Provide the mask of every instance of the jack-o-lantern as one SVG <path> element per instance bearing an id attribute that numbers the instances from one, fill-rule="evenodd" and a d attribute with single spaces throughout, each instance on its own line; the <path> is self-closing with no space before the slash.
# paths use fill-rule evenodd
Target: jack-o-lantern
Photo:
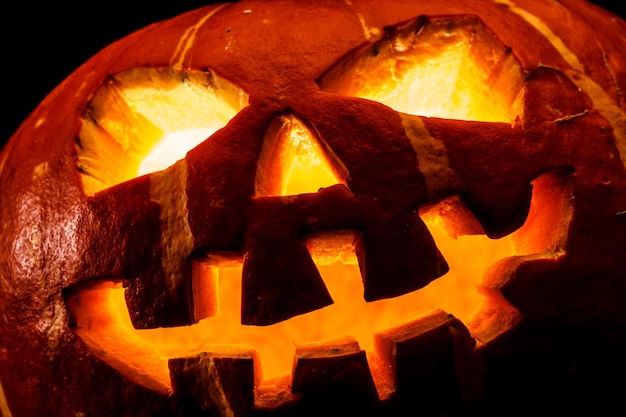
<path id="1" fill-rule="evenodd" d="M 606 11 L 579 0 L 347 1 L 245 0 L 237 3 L 209 6 L 145 28 L 109 46 L 83 65 L 45 99 L 9 141 L 0 157 L 0 409 L 6 417 L 42 416 L 295 415 L 342 412 L 391 415 L 407 409 L 413 415 L 439 415 L 479 411 L 487 415 L 519 415 L 536 408 L 570 410 L 588 403 L 612 404 L 625 385 L 621 373 L 626 335 L 626 23 Z"/>

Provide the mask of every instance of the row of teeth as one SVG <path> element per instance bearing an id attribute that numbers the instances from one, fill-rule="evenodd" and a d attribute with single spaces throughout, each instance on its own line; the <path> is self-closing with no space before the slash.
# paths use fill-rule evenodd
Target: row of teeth
<path id="1" fill-rule="evenodd" d="M 257 378 L 258 373 L 255 367 L 255 352 L 251 350 L 230 356 L 202 353 L 192 357 L 170 359 L 169 366 L 175 400 L 193 409 L 185 412 L 208 412 L 218 410 L 227 411 L 226 415 L 244 415 L 252 408 L 269 408 L 302 398 L 328 399 L 341 397 L 346 401 L 358 399 L 359 403 L 375 406 L 393 396 L 397 398 L 408 395 L 408 400 L 423 404 L 439 401 L 456 402 L 469 400 L 466 388 L 481 385 L 482 363 L 480 355 L 475 348 L 475 341 L 461 321 L 441 310 L 437 310 L 399 327 L 379 333 L 374 337 L 379 363 L 369 363 L 366 354 L 352 338 L 297 347 L 291 381 L 267 381 L 260 383 Z"/>

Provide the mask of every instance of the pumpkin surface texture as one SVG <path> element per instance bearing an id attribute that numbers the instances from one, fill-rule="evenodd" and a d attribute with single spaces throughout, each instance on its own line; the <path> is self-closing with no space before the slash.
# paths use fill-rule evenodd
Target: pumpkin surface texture
<path id="1" fill-rule="evenodd" d="M 271 0 L 245 0 L 200 8 L 142 29 L 104 48 L 53 90 L 16 131 L 0 154 L 0 412 L 5 417 L 56 416 L 160 416 L 453 415 L 555 415 L 593 405 L 595 412 L 617 406 L 626 388 L 626 22 L 607 11 L 581 0 Z"/>

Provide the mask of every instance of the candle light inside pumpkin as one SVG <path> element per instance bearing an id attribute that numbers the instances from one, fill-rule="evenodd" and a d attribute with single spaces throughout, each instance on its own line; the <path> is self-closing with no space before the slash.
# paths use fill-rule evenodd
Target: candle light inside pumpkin
<path id="1" fill-rule="evenodd" d="M 78 68 L 39 105 L 16 132 L 0 157 L 2 240 L 0 318 L 16 325 L 0 326 L 0 414 L 14 415 L 317 414 L 343 409 L 348 414 L 447 414 L 466 409 L 509 410 L 511 403 L 526 409 L 596 406 L 615 393 L 615 378 L 592 378 L 605 372 L 620 379 L 624 317 L 623 295 L 626 134 L 620 91 L 625 90 L 623 21 L 581 1 L 485 2 L 390 2 L 386 8 L 370 0 L 342 3 L 244 0 L 233 4 L 205 7 L 148 27 L 114 43 Z M 580 395 L 570 402 L 572 382 Z"/>
<path id="2" fill-rule="evenodd" d="M 477 288 L 485 269 L 495 261 L 515 254 L 511 238 L 493 240 L 483 236 L 464 236 L 453 240 L 438 224 L 436 216 L 427 223 L 440 249 L 450 264 L 451 271 L 422 290 L 391 299 L 369 302 L 363 300 L 361 278 L 353 247 L 347 244 L 331 263 L 317 266 L 334 301 L 331 306 L 269 326 L 245 326 L 240 323 L 241 299 L 241 268 L 212 266 L 196 269 L 206 274 L 217 273 L 216 289 L 219 304 L 217 314 L 192 326 L 143 330 L 134 330 L 127 310 L 121 285 L 104 285 L 80 292 L 70 307 L 78 318 L 76 331 L 94 351 L 104 353 L 103 357 L 115 367 L 125 369 L 140 382 L 163 392 L 168 392 L 170 387 L 167 363 L 169 358 L 182 357 L 206 351 L 228 354 L 238 349 L 250 348 L 256 351 L 260 361 L 263 381 L 291 374 L 295 345 L 353 336 L 370 356 L 376 355 L 373 345 L 374 333 L 404 324 L 431 310 L 440 308 L 467 322 L 484 301 Z M 379 389 L 388 385 L 383 372 L 373 375 Z"/>
<path id="3" fill-rule="evenodd" d="M 363 286 L 355 252 L 355 231 L 345 231 L 312 237 L 307 244 L 334 302 L 330 306 L 268 326 L 245 326 L 241 324 L 241 258 L 197 257 L 193 262 L 196 307 L 205 319 L 192 326 L 143 330 L 133 329 L 120 283 L 98 283 L 84 288 L 67 300 L 76 322 L 76 331 L 93 352 L 137 382 L 163 393 L 171 392 L 168 359 L 209 352 L 234 355 L 243 350 L 254 350 L 263 376 L 257 375 L 260 391 L 291 375 L 295 345 L 335 340 L 351 335 L 367 353 L 372 373 L 381 398 L 394 389 L 386 371 L 375 369 L 378 362 L 373 338 L 374 334 L 409 322 L 434 309 L 443 309 L 467 323 L 486 300 L 478 291 L 485 271 L 496 261 L 512 256 L 544 252 L 550 239 L 537 237 L 526 225 L 513 235 L 495 240 L 482 235 L 462 236 L 464 225 L 454 224 L 442 214 L 460 207 L 454 198 L 421 210 L 420 214 L 449 265 L 451 271 L 422 289 L 396 298 L 367 302 L 363 298 Z M 456 30 L 449 32 L 445 18 L 419 31 L 404 27 L 393 41 L 381 41 L 356 54 L 350 62 L 330 71 L 320 82 L 326 91 L 374 100 L 404 113 L 469 120 L 512 123 L 521 112 L 522 78 L 515 60 L 505 48 L 498 48 L 484 28 L 471 17 L 461 21 Z M 82 152 L 79 158 L 88 195 L 136 176 L 167 168 L 222 126 L 248 102 L 244 92 L 211 73 L 177 73 L 171 70 L 139 69 L 117 75 L 97 94 L 81 133 Z M 275 119 L 267 133 L 257 169 L 255 194 L 263 196 L 283 196 L 315 192 L 322 187 L 347 183 L 347 172 L 328 153 L 304 122 L 289 114 Z M 546 210 L 544 206 L 561 201 L 562 193 L 546 193 L 553 196 L 533 203 L 528 224 L 536 225 L 538 217 L 546 225 L 546 212 L 559 216 L 559 209 Z M 107 171 L 121 152 L 130 167 L 122 176 Z M 552 181 L 541 181 L 539 189 L 556 190 Z M 103 152 L 102 141 L 112 144 L 116 152 Z M 177 108 L 178 103 L 185 103 L 184 110 Z"/>
<path id="4" fill-rule="evenodd" d="M 241 299 L 241 260 L 212 261 L 202 258 L 194 260 L 194 283 L 202 282 L 208 292 L 215 295 L 216 304 L 206 307 L 214 313 L 193 326 L 144 330 L 133 329 L 127 309 L 121 284 L 102 284 L 80 292 L 69 304 L 77 320 L 77 332 L 90 347 L 115 367 L 124 370 L 138 382 L 163 392 L 170 391 L 168 359 L 206 352 L 234 355 L 238 350 L 255 350 L 263 373 L 260 388 L 269 382 L 290 375 L 296 345 L 338 339 L 348 335 L 354 337 L 371 358 L 370 364 L 377 363 L 373 340 L 375 333 L 404 324 L 433 309 L 442 309 L 469 323 L 474 313 L 485 300 L 478 290 L 484 271 L 497 260 L 521 254 L 515 250 L 515 235 L 496 240 L 481 236 L 451 236 L 448 232 L 451 227 L 436 205 L 421 213 L 440 250 L 450 265 L 450 272 L 418 291 L 391 299 L 365 303 L 362 297 L 363 289 L 354 249 L 355 238 L 351 232 L 335 234 L 331 240 L 319 235 L 308 242 L 311 252 L 334 302 L 331 306 L 269 326 L 245 326 L 240 323 Z M 284 195 L 297 191 L 310 193 L 320 188 L 342 182 L 309 131 L 294 117 L 284 117 L 279 123 L 274 144 L 281 154 L 274 154 L 282 173 L 278 178 L 276 188 Z M 381 393 L 390 387 L 385 372 L 378 372 L 373 368 L 373 377 Z M 543 210 L 535 206 L 528 219 L 535 219 Z M 518 234 L 529 233 L 523 227 Z"/>
<path id="5" fill-rule="evenodd" d="M 248 97 L 241 89 L 211 72 L 191 71 L 183 72 L 165 68 L 136 68 L 111 76 L 95 95 L 84 116 L 79 138 L 78 166 L 80 171 L 85 193 L 89 195 L 145 174 L 165 169 L 186 156 L 186 153 L 221 128 L 248 103 Z"/>

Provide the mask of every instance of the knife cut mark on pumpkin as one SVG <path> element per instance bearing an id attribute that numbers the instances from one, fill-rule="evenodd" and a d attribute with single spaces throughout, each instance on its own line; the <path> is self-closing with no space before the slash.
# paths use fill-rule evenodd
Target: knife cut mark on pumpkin
<path id="1" fill-rule="evenodd" d="M 508 6 L 512 11 L 520 16 L 541 33 L 557 50 L 563 58 L 573 68 L 565 72 L 572 81 L 593 100 L 595 110 L 599 111 L 609 122 L 613 128 L 616 139 L 616 145 L 619 151 L 622 162 L 626 167 L 626 116 L 615 99 L 611 98 L 602 87 L 597 84 L 586 72 L 584 66 L 579 59 L 579 57 L 568 48 L 560 37 L 555 33 L 542 21 L 536 16 L 528 12 L 510 0 L 497 0 L 497 2 Z M 615 77 L 610 67 L 606 64 L 606 68 L 614 81 Z M 619 99 L 619 86 L 615 84 Z"/>
<path id="2" fill-rule="evenodd" d="M 583 91 L 593 100 L 594 108 L 611 124 L 615 138 L 615 144 L 619 153 L 623 164 L 626 166 L 626 115 L 620 108 L 618 103 L 613 99 L 602 89 L 600 85 L 593 81 L 588 75 L 574 72 L 574 69 L 566 72 L 569 78 Z"/>

